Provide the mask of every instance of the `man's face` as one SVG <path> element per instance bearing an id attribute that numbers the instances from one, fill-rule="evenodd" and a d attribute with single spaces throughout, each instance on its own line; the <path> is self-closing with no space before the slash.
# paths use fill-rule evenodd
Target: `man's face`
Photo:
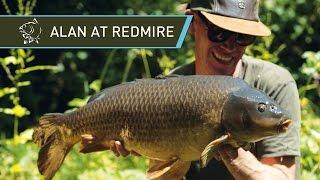
<path id="1" fill-rule="evenodd" d="M 193 23 L 193 33 L 195 40 L 196 69 L 196 74 L 219 75 L 232 75 L 234 72 L 237 64 L 243 55 L 245 51 L 246 46 L 241 46 L 236 43 L 236 34 L 231 35 L 226 41 L 218 43 L 219 42 L 213 42 L 208 39 L 207 31 L 208 27 L 203 21 L 197 13 L 195 13 Z"/>

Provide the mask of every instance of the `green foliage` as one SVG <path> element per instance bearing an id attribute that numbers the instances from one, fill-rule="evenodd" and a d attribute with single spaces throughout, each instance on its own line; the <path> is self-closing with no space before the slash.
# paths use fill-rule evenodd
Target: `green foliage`
<path id="1" fill-rule="evenodd" d="M 34 7 L 35 8 L 37 0 L 17 0 L 17 3 L 18 9 L 16 14 L 19 15 L 31 15 L 33 11 Z M 12 12 L 9 6 L 8 5 L 7 0 L 1 0 L 3 6 L 7 14 L 12 15 Z"/>
<path id="2" fill-rule="evenodd" d="M 271 36 L 260 38 L 262 39 L 256 40 L 258 41 L 254 44 L 256 45 L 249 46 L 246 50 L 246 54 L 249 55 L 256 57 L 256 58 L 276 63 L 279 61 L 279 57 L 278 57 L 281 52 L 286 46 L 285 44 L 281 44 L 275 51 L 271 52 L 270 51 L 271 46 L 274 41 L 275 37 L 276 36 L 272 35 Z"/>
<path id="3" fill-rule="evenodd" d="M 319 79 L 320 69 L 320 52 L 305 52 L 302 56 L 306 61 L 301 67 L 301 72 L 305 77 L 307 79 L 307 83 L 299 88 L 299 91 L 301 99 L 302 118 L 301 131 L 301 149 L 302 157 L 301 161 L 302 167 L 302 171 L 301 173 L 302 179 L 319 179 L 320 169 L 320 116 L 318 115 L 319 111 L 319 106 L 307 98 L 306 95 L 309 92 L 315 91 L 319 97 L 320 93 Z"/>
<path id="4" fill-rule="evenodd" d="M 301 178 L 306 180 L 313 179 L 319 179 L 320 169 L 320 117 L 316 115 L 313 111 L 314 104 L 308 99 L 304 97 L 300 101 L 302 112 L 301 135 L 301 157 L 302 155 L 301 162 Z"/>
<path id="5" fill-rule="evenodd" d="M 60 169 L 55 176 L 54 179 L 64 179 L 67 177 L 69 179 L 124 179 L 137 180 L 146 179 L 145 175 L 147 160 L 141 157 L 117 157 L 112 153 L 107 151 L 89 154 L 82 154 L 78 152 L 78 147 L 75 147 L 68 155 Z M 34 144 L 30 142 L 33 130 L 29 129 L 19 134 L 15 140 L 0 140 L 0 179 L 41 179 L 41 177 L 36 166 L 38 147 Z"/>
<path id="6" fill-rule="evenodd" d="M 0 107 L 0 112 L 5 114 L 14 116 L 14 136 L 18 135 L 18 118 L 21 118 L 30 114 L 30 111 L 25 107 L 20 104 L 20 88 L 31 85 L 31 81 L 23 81 L 22 79 L 23 75 L 27 74 L 33 71 L 45 70 L 49 70 L 60 71 L 61 68 L 54 66 L 25 66 L 29 63 L 34 60 L 35 57 L 32 55 L 30 50 L 26 51 L 22 49 L 10 50 L 10 56 L 4 58 L 0 58 L 0 63 L 8 78 L 11 82 L 12 86 L 0 88 L 0 98 L 7 98 L 11 101 L 12 105 L 11 107 Z"/>
<path id="7" fill-rule="evenodd" d="M 159 57 L 158 60 L 159 65 L 164 75 L 165 75 L 169 74 L 170 70 L 172 70 L 175 66 L 176 63 L 178 63 L 174 60 L 169 58 L 164 50 L 161 50 L 162 56 L 163 57 Z"/>
<path id="8" fill-rule="evenodd" d="M 307 61 L 300 67 L 301 74 L 306 80 L 306 84 L 302 85 L 299 89 L 300 98 L 301 97 L 306 97 L 307 94 L 310 94 L 314 96 L 320 96 L 320 50 L 319 52 L 315 52 L 307 51 L 301 56 Z M 320 112 L 319 105 L 320 104 L 316 105 L 318 103 L 313 103 L 313 101 L 310 102 L 310 103 L 314 111 L 315 111 L 319 114 Z"/>

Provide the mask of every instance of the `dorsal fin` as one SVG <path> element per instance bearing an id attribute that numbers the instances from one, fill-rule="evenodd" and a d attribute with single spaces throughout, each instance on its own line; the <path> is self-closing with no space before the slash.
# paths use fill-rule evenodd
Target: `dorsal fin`
<path id="1" fill-rule="evenodd" d="M 165 79 L 172 78 L 183 77 L 183 75 L 173 74 L 167 75 L 163 75 L 161 74 L 157 76 L 156 75 L 155 79 Z"/>

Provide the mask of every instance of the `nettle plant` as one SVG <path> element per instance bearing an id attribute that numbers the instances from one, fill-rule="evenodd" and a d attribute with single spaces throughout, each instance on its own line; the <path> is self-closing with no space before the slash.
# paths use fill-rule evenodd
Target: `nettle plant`
<path id="1" fill-rule="evenodd" d="M 22 106 L 20 102 L 20 91 L 21 87 L 30 86 L 32 82 L 28 81 L 23 81 L 22 78 L 25 75 L 37 71 L 49 70 L 55 72 L 59 72 L 63 70 L 63 66 L 41 65 L 28 66 L 29 63 L 35 60 L 35 56 L 33 55 L 31 50 L 17 49 L 13 49 L 15 50 L 10 50 L 10 56 L 2 58 L 0 56 L 0 60 L 1 68 L 5 71 L 6 77 L 9 81 L 8 85 L 4 86 L 0 84 L 0 100 L 7 98 L 11 104 L 7 107 L 0 107 L 0 112 L 8 115 L 13 116 L 14 132 L 14 138 L 18 138 L 18 122 L 19 118 L 21 118 L 30 114 L 30 112 L 27 108 Z"/>

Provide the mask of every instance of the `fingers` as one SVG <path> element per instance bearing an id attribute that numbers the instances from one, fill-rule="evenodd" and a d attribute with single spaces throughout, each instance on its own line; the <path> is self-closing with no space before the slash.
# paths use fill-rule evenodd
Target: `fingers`
<path id="1" fill-rule="evenodd" d="M 118 157 L 120 156 L 120 155 L 125 157 L 129 155 L 131 153 L 133 155 L 140 156 L 142 156 L 134 151 L 131 151 L 131 152 L 125 149 L 125 148 L 121 143 L 120 141 L 111 140 L 109 143 L 110 147 L 110 150 L 112 150 L 114 154 Z"/>
<path id="2" fill-rule="evenodd" d="M 85 134 L 81 135 L 82 139 L 85 140 L 93 140 L 94 139 L 93 135 L 89 134 Z"/>
<path id="3" fill-rule="evenodd" d="M 88 144 L 92 143 L 92 142 L 94 138 L 91 134 L 83 134 L 82 136 L 81 134 L 81 139 L 83 144 Z"/>
<path id="4" fill-rule="evenodd" d="M 131 153 L 125 149 L 120 142 L 121 141 L 115 141 L 116 150 L 117 150 L 119 154 L 125 157 L 129 155 Z"/>
<path id="5" fill-rule="evenodd" d="M 263 171 L 263 166 L 262 168 L 261 164 L 250 151 L 246 151 L 240 147 L 241 148 L 233 148 L 229 146 L 225 146 L 220 149 L 219 148 L 219 153 L 225 165 L 228 169 L 231 174 L 236 178 L 234 179 L 250 179 L 250 177 L 254 175 Z"/>
<path id="6" fill-rule="evenodd" d="M 222 160 L 227 162 L 231 162 L 232 161 L 238 157 L 238 154 L 237 149 L 234 148 L 230 146 L 224 146 L 219 149 L 219 154 Z"/>
<path id="7" fill-rule="evenodd" d="M 219 153 L 220 155 L 222 160 L 229 171 L 235 178 L 236 179 L 244 179 L 246 173 L 243 173 L 243 170 L 240 168 L 242 168 L 244 164 L 241 163 L 241 157 L 237 157 L 239 156 L 237 149 L 229 146 L 223 146 L 220 150 L 219 148 Z"/>
<path id="8" fill-rule="evenodd" d="M 115 140 L 111 140 L 110 143 L 110 150 L 114 152 L 113 153 L 118 157 L 120 156 L 120 154 L 117 149 L 115 142 L 117 142 Z"/>
<path id="9" fill-rule="evenodd" d="M 214 158 L 218 161 L 221 161 L 221 158 L 219 152 L 215 152 L 214 154 Z"/>
<path id="10" fill-rule="evenodd" d="M 255 163 L 257 160 L 255 156 L 249 151 L 245 151 L 244 149 L 240 148 L 234 148 L 230 146 L 224 146 L 226 147 L 222 147 L 219 151 L 219 153 L 223 161 L 227 164 L 234 166 L 236 166 L 240 164 L 249 163 Z"/>

